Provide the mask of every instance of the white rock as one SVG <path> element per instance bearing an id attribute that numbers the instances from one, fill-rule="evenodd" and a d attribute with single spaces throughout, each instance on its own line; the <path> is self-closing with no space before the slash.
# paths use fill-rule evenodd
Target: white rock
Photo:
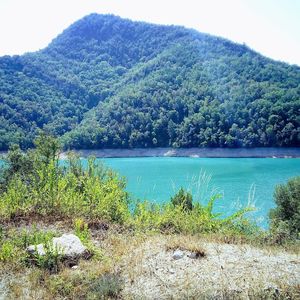
<path id="1" fill-rule="evenodd" d="M 80 240 L 76 235 L 72 234 L 65 234 L 58 238 L 53 238 L 53 246 L 60 251 L 62 251 L 63 255 L 67 257 L 82 256 L 85 252 L 87 250 L 85 246 L 82 244 Z"/>
<path id="2" fill-rule="evenodd" d="M 75 265 L 70 268 L 74 269 L 78 269 L 78 265 Z"/>
<path id="3" fill-rule="evenodd" d="M 72 258 L 79 257 L 85 254 L 87 250 L 87 248 L 82 244 L 80 240 L 76 235 L 72 234 L 65 234 L 60 237 L 56 238 L 53 238 L 52 243 L 52 249 L 56 251 L 60 254 L 67 258 Z M 36 253 L 41 256 L 45 256 L 46 252 L 43 244 L 39 244 L 37 245 L 30 245 L 27 249 L 28 253 L 34 254 Z"/>
<path id="4" fill-rule="evenodd" d="M 181 250 L 176 250 L 173 254 L 173 259 L 175 259 L 175 260 L 183 258 L 184 254 Z"/>

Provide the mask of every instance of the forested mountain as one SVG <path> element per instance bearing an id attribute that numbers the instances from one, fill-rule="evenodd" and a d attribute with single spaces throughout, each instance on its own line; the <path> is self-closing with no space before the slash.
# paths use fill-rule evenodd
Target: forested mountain
<path id="1" fill-rule="evenodd" d="M 39 128 L 61 137 L 66 148 L 115 148 L 169 146 L 178 147 L 243 147 L 266 146 L 300 146 L 300 67 L 271 60 L 242 45 L 182 27 L 156 25 L 122 19 L 116 16 L 92 14 L 74 23 L 42 50 L 20 56 L 5 56 L 0 58 L 0 150 L 5 150 L 14 142 L 25 148 L 31 147 L 33 139 Z"/>

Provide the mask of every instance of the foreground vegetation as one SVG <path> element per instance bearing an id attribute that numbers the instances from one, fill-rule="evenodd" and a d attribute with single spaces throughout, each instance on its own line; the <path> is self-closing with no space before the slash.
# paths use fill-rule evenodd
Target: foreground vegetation
<path id="1" fill-rule="evenodd" d="M 245 208 L 226 218 L 219 218 L 213 211 L 214 202 L 220 195 L 213 196 L 205 206 L 198 201 L 193 201 L 190 194 L 181 189 L 167 204 L 161 205 L 145 202 L 132 203 L 125 189 L 125 181 L 114 172 L 95 162 L 95 158 L 89 158 L 86 167 L 78 157 L 70 154 L 66 160 L 60 162 L 58 142 L 53 138 L 42 135 L 36 141 L 37 148 L 24 154 L 17 147 L 8 153 L 3 171 L 1 186 L 0 214 L 2 221 L 13 221 L 19 218 L 30 218 L 35 215 L 42 217 L 53 217 L 57 219 L 83 218 L 88 222 L 95 222 L 99 221 L 118 224 L 136 230 L 155 230 L 171 232 L 201 233 L 206 232 L 233 231 L 244 233 L 252 228 L 249 222 L 243 215 L 252 208 Z"/>
<path id="2" fill-rule="evenodd" d="M 86 166 L 78 157 L 70 153 L 64 161 L 59 160 L 60 147 L 56 139 L 42 134 L 35 142 L 36 148 L 23 154 L 18 147 L 14 147 L 5 158 L 6 163 L 1 167 L 0 200 L 0 276 L 17 276 L 18 280 L 10 289 L 15 298 L 21 297 L 25 287 L 17 288 L 23 280 L 30 286 L 39 286 L 44 295 L 34 294 L 29 297 L 36 298 L 42 297 L 95 299 L 102 295 L 103 299 L 118 297 L 123 285 L 119 270 L 124 255 L 140 245 L 152 236 L 163 235 L 159 240 L 168 239 L 166 251 L 173 249 L 184 249 L 198 253 L 201 257 L 207 255 L 199 243 L 199 237 L 215 242 L 236 243 L 249 243 L 261 247 L 282 247 L 299 253 L 299 227 L 300 177 L 293 179 L 286 185 L 278 186 L 275 195 L 277 206 L 271 213 L 271 226 L 269 232 L 262 231 L 245 216 L 253 208 L 247 207 L 226 218 L 214 213 L 214 203 L 220 196 L 214 195 L 205 206 L 198 199 L 194 199 L 190 193 L 181 189 L 165 205 L 158 205 L 145 202 L 133 202 L 125 189 L 125 180 L 111 170 L 100 164 L 93 158 L 89 158 Z M 66 230 L 74 232 L 88 248 L 93 255 L 90 261 L 79 262 L 82 271 L 77 273 L 68 268 L 55 249 L 50 249 L 45 257 L 30 257 L 26 250 L 27 245 L 42 243 L 47 245 L 54 236 L 58 236 Z M 296 297 L 295 287 L 286 287 L 278 297 Z M 251 291 L 254 300 L 257 295 L 262 298 L 272 295 L 274 291 L 258 291 Z M 97 239 L 102 247 L 96 247 L 93 240 Z"/>

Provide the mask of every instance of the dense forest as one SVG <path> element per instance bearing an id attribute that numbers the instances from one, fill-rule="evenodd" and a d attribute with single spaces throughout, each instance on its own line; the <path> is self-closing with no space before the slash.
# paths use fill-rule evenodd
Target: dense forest
<path id="1" fill-rule="evenodd" d="M 0 150 L 7 150 L 11 144 L 19 144 L 23 149 L 33 147 L 33 141 L 40 129 L 59 137 L 65 148 L 118 148 L 171 146 L 176 147 L 246 147 L 269 146 L 300 146 L 300 67 L 274 61 L 259 54 L 244 45 L 236 44 L 225 39 L 177 26 L 164 26 L 132 21 L 109 15 L 92 14 L 76 22 L 50 43 L 47 48 L 20 56 L 0 56 Z"/>

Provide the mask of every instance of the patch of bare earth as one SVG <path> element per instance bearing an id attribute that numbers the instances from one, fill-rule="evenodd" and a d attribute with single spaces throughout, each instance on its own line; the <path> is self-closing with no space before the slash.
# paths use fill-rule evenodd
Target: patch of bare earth
<path id="1" fill-rule="evenodd" d="M 125 283 L 123 294 L 124 298 L 133 299 L 192 299 L 207 298 L 225 299 L 227 295 L 234 295 L 238 298 L 247 299 L 251 291 L 278 291 L 289 286 L 300 287 L 300 259 L 299 255 L 276 251 L 257 249 L 247 245 L 235 245 L 198 241 L 205 254 L 196 258 L 190 258 L 191 249 L 195 249 L 197 240 L 190 241 L 186 238 L 174 241 L 174 236 L 156 236 L 149 239 L 127 254 L 124 259 L 122 273 Z M 176 246 L 184 257 L 177 259 L 173 258 Z"/>

